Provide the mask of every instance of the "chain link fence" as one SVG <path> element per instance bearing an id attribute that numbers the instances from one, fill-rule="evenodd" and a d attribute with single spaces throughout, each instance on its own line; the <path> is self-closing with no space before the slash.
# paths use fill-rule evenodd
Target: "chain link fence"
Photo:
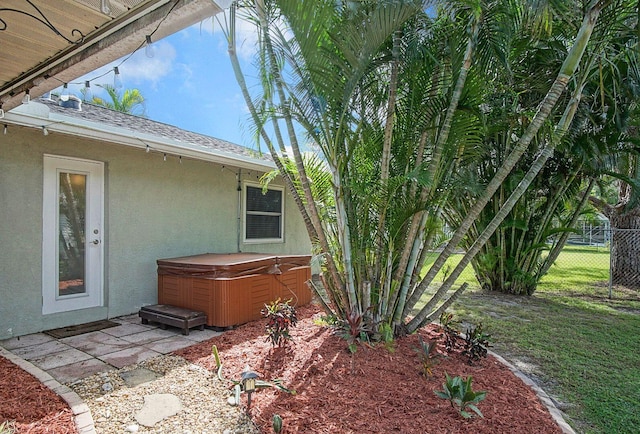
<path id="1" fill-rule="evenodd" d="M 599 255 L 581 255 L 582 266 L 601 267 L 603 259 L 602 254 L 606 254 L 608 277 L 608 288 L 609 298 L 613 298 L 614 292 L 640 291 L 640 229 L 619 229 L 611 228 L 608 221 L 593 222 L 581 221 L 577 227 L 578 232 L 570 236 L 567 242 L 567 246 L 577 247 L 581 246 L 599 253 Z"/>
<path id="2" fill-rule="evenodd" d="M 567 245 L 578 245 L 594 247 L 604 247 L 609 248 L 609 244 L 611 240 L 611 229 L 608 220 L 602 220 L 594 222 L 585 220 L 580 220 L 576 226 L 577 232 L 570 235 L 567 241 Z"/>
<path id="3" fill-rule="evenodd" d="M 576 269 L 593 279 L 593 285 L 607 292 L 610 299 L 617 293 L 617 297 L 640 297 L 640 229 L 619 229 L 611 228 L 608 220 L 603 217 L 592 220 L 580 220 L 576 226 L 576 231 L 570 235 L 564 248 L 555 265 L 563 269 Z M 449 237 L 454 233 L 446 224 L 443 229 L 445 236 Z M 478 282 L 472 276 L 473 271 L 469 269 L 469 275 L 465 277 L 468 281 Z M 439 250 L 435 249 L 433 253 L 433 258 L 437 257 Z M 463 254 L 462 250 L 458 252 Z"/>
<path id="4" fill-rule="evenodd" d="M 611 299 L 613 288 L 619 286 L 636 290 L 640 289 L 640 230 L 634 229 L 610 229 L 611 238 L 610 249 L 610 265 L 609 294 Z"/>

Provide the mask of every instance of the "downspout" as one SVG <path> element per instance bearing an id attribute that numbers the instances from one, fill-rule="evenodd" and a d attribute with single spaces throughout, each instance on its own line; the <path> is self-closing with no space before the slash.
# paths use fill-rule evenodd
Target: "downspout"
<path id="1" fill-rule="evenodd" d="M 241 251 L 241 227 L 242 205 L 242 197 L 241 174 L 241 169 L 238 169 L 237 178 L 237 192 L 238 196 L 237 205 L 237 252 L 240 253 Z"/>

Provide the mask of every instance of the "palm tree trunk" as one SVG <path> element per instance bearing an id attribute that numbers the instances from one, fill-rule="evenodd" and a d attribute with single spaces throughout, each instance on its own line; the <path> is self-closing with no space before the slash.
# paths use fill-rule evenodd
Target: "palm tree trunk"
<path id="1" fill-rule="evenodd" d="M 601 0 L 593 3 L 591 7 L 586 13 L 573 45 L 567 55 L 554 82 L 543 100 L 525 133 L 490 181 L 481 197 L 477 200 L 452 237 L 419 285 L 419 289 L 406 304 L 403 317 L 407 315 L 419 300 L 420 296 L 432 281 L 470 228 L 490 199 L 504 181 L 520 159 L 539 130 L 547 119 L 580 63 L 600 13 L 610 2 L 610 0 Z M 427 311 L 431 310 L 447 292 L 448 288 L 444 283 L 418 315 L 410 323 L 410 328 L 416 329 L 416 326 L 424 321 L 427 315 Z M 515 192 L 521 195 L 521 188 L 516 188 Z M 519 185 L 527 184 L 526 177 Z M 548 151 L 545 160 L 551 155 Z"/>
<path id="2" fill-rule="evenodd" d="M 437 138 L 429 168 L 433 180 L 432 195 L 437 189 L 443 149 L 449 137 L 452 122 L 460 100 L 473 59 L 473 55 L 479 31 L 479 15 L 473 21 L 463 60 L 447 111 Z M 401 287 L 394 304 L 395 308 L 393 319 L 393 324 L 399 324 L 402 320 L 409 287 L 410 277 L 412 273 L 407 267 L 411 252 L 416 250 L 415 244 L 418 232 L 423 229 L 422 223 L 427 220 L 419 213 L 413 218 L 397 270 L 401 273 L 405 273 L 404 283 Z M 426 189 L 424 189 L 420 200 L 425 202 L 428 198 Z M 400 281 L 402 276 L 398 274 L 395 280 Z"/>
<path id="3" fill-rule="evenodd" d="M 291 118 L 290 109 L 283 87 L 282 77 L 274 51 L 269 31 L 264 0 L 256 0 L 256 7 L 263 38 L 265 49 L 269 58 L 270 71 L 274 78 L 275 87 L 282 105 L 283 115 L 299 178 L 306 199 L 307 211 L 315 228 L 322 251 L 326 253 L 325 258 L 331 279 L 331 284 L 333 288 L 339 291 L 344 288 L 343 282 L 338 272 L 318 211 L 310 186 L 302 158 L 294 126 Z M 348 284 L 352 281 L 352 269 L 348 267 L 345 271 L 347 278 L 347 294 L 351 300 L 351 292 L 355 293 L 355 289 Z M 341 310 L 339 306 L 336 306 L 337 310 Z M 349 237 L 345 240 L 349 243 Z"/>
<path id="4" fill-rule="evenodd" d="M 536 245 L 545 241 L 546 232 L 546 228 L 550 227 L 554 218 L 556 212 L 567 191 L 576 179 L 582 166 L 580 164 L 579 167 L 573 170 L 570 176 L 556 192 L 546 206 L 546 210 L 538 225 L 538 229 L 533 240 L 532 244 Z M 540 254 L 537 249 L 529 252 L 526 259 L 523 264 L 522 269 L 527 270 L 534 270 L 537 276 L 542 276 L 540 266 L 538 265 Z M 583 206 L 579 206 L 574 213 L 577 218 Z M 566 227 L 572 227 L 566 225 L 562 225 Z M 568 231 L 563 233 L 568 235 Z M 554 246 L 559 245 L 556 242 Z M 535 281 L 539 281 L 538 277 Z M 545 258 L 544 262 L 548 261 Z"/>
<path id="5" fill-rule="evenodd" d="M 319 242 L 323 251 L 329 252 L 328 245 L 324 236 L 323 230 L 316 213 L 316 218 L 313 220 L 306 208 L 304 202 L 300 196 L 291 177 L 285 169 L 275 148 L 264 128 L 260 128 L 260 134 L 270 152 L 278 170 L 292 196 L 297 207 L 301 213 L 307 231 L 312 242 Z M 256 125 L 262 125 L 257 110 L 254 104 L 248 89 L 237 55 L 235 44 L 235 35 L 233 31 L 228 36 L 229 42 L 228 51 L 234 74 L 242 93 L 244 99 L 250 113 Z M 331 291 L 327 291 L 331 301 L 333 310 L 339 312 L 343 311 L 344 302 L 337 297 L 338 292 Z M 334 266 L 329 268 L 332 279 L 329 283 L 335 285 L 337 273 L 332 259 L 329 253 L 327 263 Z M 233 30 L 235 27 L 235 2 L 231 9 L 231 24 Z M 336 285 L 339 289 L 341 285 Z"/>
<path id="6" fill-rule="evenodd" d="M 302 200 L 295 188 L 293 181 L 286 171 L 274 146 L 265 130 L 261 128 L 260 134 L 271 154 L 276 165 L 296 204 L 302 215 L 308 233 L 312 240 L 318 239 L 317 231 L 306 209 Z M 257 126 L 261 123 L 255 106 L 248 91 L 248 89 L 237 55 L 234 44 L 230 42 L 228 51 L 235 77 L 238 83 L 250 113 Z"/>
<path id="7" fill-rule="evenodd" d="M 556 145 L 566 133 L 577 110 L 584 85 L 584 81 L 575 91 L 555 129 L 553 136 L 548 144 L 537 157 L 523 178 L 518 184 L 491 221 L 474 242 L 446 280 L 431 299 L 407 325 L 407 329 L 412 332 L 425 324 L 435 316 L 430 313 L 438 302 L 455 282 L 464 269 L 487 241 L 509 213 L 551 156 Z M 438 300 L 433 300 L 439 296 Z"/>
<path id="8" fill-rule="evenodd" d="M 397 98 L 398 73 L 401 37 L 401 31 L 395 31 L 393 37 L 392 59 L 391 66 L 391 72 L 389 80 L 389 94 L 387 102 L 386 117 L 382 155 L 381 162 L 381 172 L 380 177 L 382 182 L 385 183 L 389 180 L 389 172 L 391 153 L 395 114 L 395 106 Z M 382 222 L 385 219 L 381 218 Z"/>
<path id="9" fill-rule="evenodd" d="M 376 239 L 376 247 L 382 251 L 386 214 L 388 207 L 388 188 L 389 174 L 395 115 L 395 109 L 397 97 L 398 76 L 400 49 L 401 35 L 401 31 L 395 31 L 393 37 L 393 43 L 391 69 L 385 128 L 381 161 L 381 168 L 380 177 L 381 185 L 387 192 L 381 202 L 378 211 L 378 225 Z M 380 267 L 385 255 L 378 253 L 373 273 L 374 276 L 380 276 Z M 384 286 L 386 284 L 382 281 L 380 285 Z M 387 276 L 388 280 L 392 276 Z"/>

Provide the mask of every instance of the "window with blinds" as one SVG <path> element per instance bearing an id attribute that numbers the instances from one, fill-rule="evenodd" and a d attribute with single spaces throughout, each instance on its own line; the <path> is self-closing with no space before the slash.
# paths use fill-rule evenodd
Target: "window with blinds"
<path id="1" fill-rule="evenodd" d="M 281 242 L 283 238 L 283 190 L 271 187 L 264 193 L 263 188 L 259 186 L 245 185 L 245 241 L 258 242 Z"/>

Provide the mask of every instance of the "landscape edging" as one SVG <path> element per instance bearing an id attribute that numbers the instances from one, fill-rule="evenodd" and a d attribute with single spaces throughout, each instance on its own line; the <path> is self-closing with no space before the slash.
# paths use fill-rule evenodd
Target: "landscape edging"
<path id="1" fill-rule="evenodd" d="M 74 416 L 74 420 L 79 434 L 96 434 L 93 418 L 90 409 L 76 393 L 68 387 L 60 383 L 47 373 L 29 362 L 16 355 L 10 351 L 0 346 L 0 355 L 35 377 L 42 383 L 62 398 L 69 406 Z"/>
<path id="2" fill-rule="evenodd" d="M 527 376 L 514 365 L 501 356 L 490 350 L 487 352 L 501 363 L 506 366 L 519 378 L 534 391 L 543 405 L 545 405 L 552 417 L 562 430 L 564 434 L 576 434 L 572 427 L 567 423 L 562 413 L 555 405 L 550 397 L 540 386 Z"/>

